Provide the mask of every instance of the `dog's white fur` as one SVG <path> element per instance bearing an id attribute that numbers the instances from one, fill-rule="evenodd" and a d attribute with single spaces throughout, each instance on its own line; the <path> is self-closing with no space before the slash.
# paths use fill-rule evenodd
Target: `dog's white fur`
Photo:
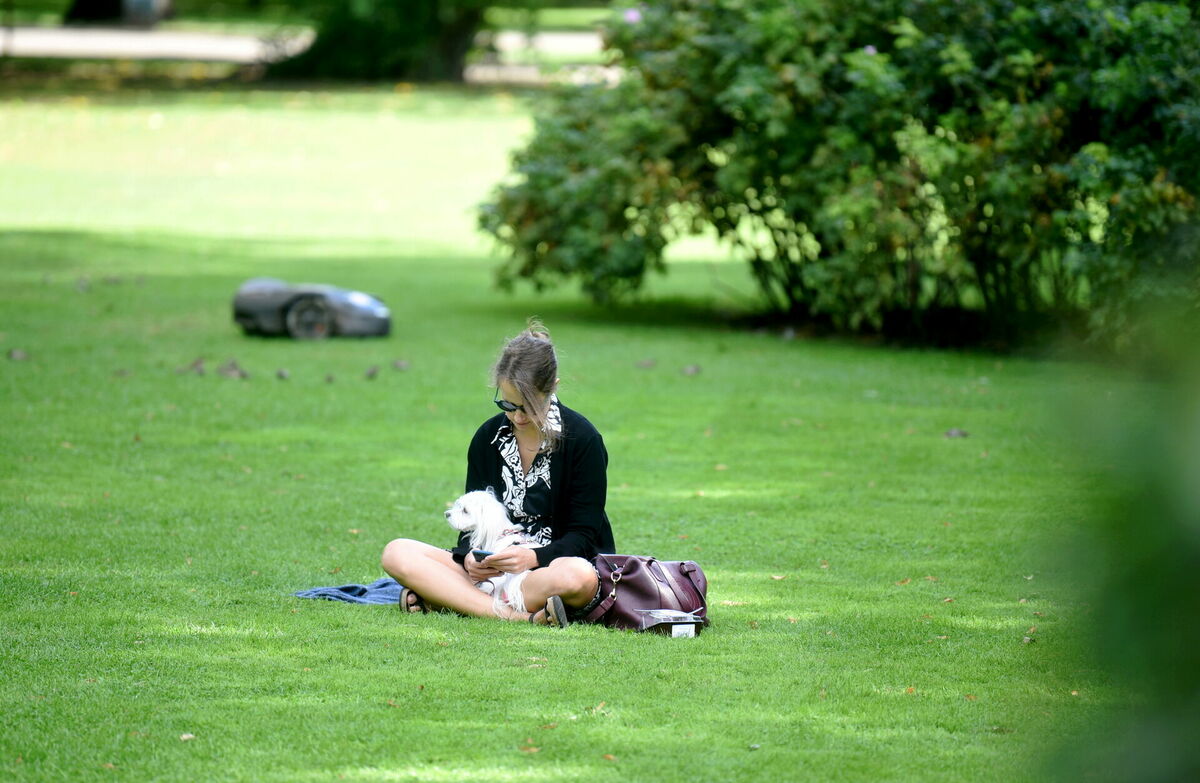
<path id="1" fill-rule="evenodd" d="M 510 520 L 505 506 L 489 491 L 473 491 L 460 496 L 445 514 L 448 524 L 454 529 L 470 533 L 470 545 L 472 549 L 496 552 L 513 545 L 531 547 L 537 546 L 521 527 Z M 518 611 L 526 611 L 522 585 L 529 571 L 516 574 L 505 573 L 491 579 L 476 583 L 480 589 L 493 596 L 493 602 L 498 614 L 505 604 Z"/>

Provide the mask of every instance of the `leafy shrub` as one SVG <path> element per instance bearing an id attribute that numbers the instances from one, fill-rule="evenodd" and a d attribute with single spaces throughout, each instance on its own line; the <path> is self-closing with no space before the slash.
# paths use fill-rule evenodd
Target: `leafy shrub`
<path id="1" fill-rule="evenodd" d="M 617 87 L 586 86 L 561 90 L 539 118 L 533 142 L 514 156 L 514 174 L 481 209 L 480 222 L 511 254 L 497 274 L 502 284 L 525 278 L 540 286 L 575 277 L 599 300 L 635 290 L 648 269 L 661 269 L 662 250 L 677 234 L 712 227 L 747 259 L 769 305 L 793 318 L 829 323 L 840 329 L 927 331 L 945 311 L 976 311 L 992 336 L 1015 338 L 1035 323 L 1086 319 L 1094 335 L 1127 339 L 1131 307 L 1159 297 L 1200 296 L 1194 243 L 1180 240 L 1196 217 L 1200 170 L 1200 32 L 1186 3 L 1045 2 L 870 0 L 849 4 L 817 0 L 664 0 L 624 10 L 606 29 L 608 47 L 625 74 Z"/>
<path id="2" fill-rule="evenodd" d="M 639 78 L 633 75 L 611 89 L 598 85 L 561 89 L 554 110 L 539 119 L 536 143 L 513 157 L 522 182 L 503 190 L 496 203 L 483 207 L 482 224 L 515 251 L 500 280 L 506 284 L 518 277 L 527 278 L 540 288 L 556 278 L 580 276 L 585 291 L 601 302 L 637 289 L 646 269 L 662 269 L 661 253 L 672 236 L 668 208 L 677 201 L 669 191 L 670 155 L 687 141 L 683 130 L 663 121 L 681 108 L 668 112 L 661 105 L 670 95 L 647 95 Z M 643 97 L 654 101 L 638 104 Z"/>

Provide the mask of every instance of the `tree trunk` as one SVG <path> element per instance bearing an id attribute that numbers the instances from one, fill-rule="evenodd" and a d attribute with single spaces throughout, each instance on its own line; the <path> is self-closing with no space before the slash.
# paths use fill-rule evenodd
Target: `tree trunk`
<path id="1" fill-rule="evenodd" d="M 123 0 L 75 0 L 65 14 L 63 19 L 64 23 L 87 22 L 117 22 L 123 19 Z"/>
<path id="2" fill-rule="evenodd" d="M 436 80 L 463 81 L 467 54 L 473 45 L 475 36 L 483 21 L 484 9 L 480 7 L 457 8 L 452 17 L 442 25 L 438 41 L 436 63 L 429 63 L 437 67 L 429 76 Z"/>
<path id="3" fill-rule="evenodd" d="M 308 50 L 273 67 L 270 72 L 275 76 L 308 78 L 427 81 L 462 81 L 466 58 L 483 19 L 484 6 L 470 0 L 375 0 L 364 7 L 343 3 L 332 6 L 328 15 L 319 22 L 316 39 Z"/>
<path id="4" fill-rule="evenodd" d="M 97 22 L 118 23 L 150 26 L 171 15 L 172 7 L 170 0 L 74 0 L 62 19 L 66 23 L 90 23 Z"/>

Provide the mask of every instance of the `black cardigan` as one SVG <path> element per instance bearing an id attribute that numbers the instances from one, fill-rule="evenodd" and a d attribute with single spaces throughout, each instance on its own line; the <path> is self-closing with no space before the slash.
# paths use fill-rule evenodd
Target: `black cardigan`
<path id="1" fill-rule="evenodd" d="M 611 525 L 605 511 L 607 483 L 606 476 L 608 457 L 601 435 L 587 419 L 559 402 L 563 430 L 558 444 L 549 455 L 552 504 L 551 520 L 547 520 L 553 531 L 550 545 L 534 549 L 539 567 L 547 566 L 554 558 L 576 556 L 590 560 L 600 553 L 615 552 Z M 503 459 L 493 441 L 500 427 L 508 421 L 502 412 L 483 423 L 476 432 L 469 447 L 465 488 L 466 492 L 503 487 L 501 471 Z M 455 560 L 461 564 L 469 549 L 469 533 L 461 533 L 456 547 L 452 551 Z"/>

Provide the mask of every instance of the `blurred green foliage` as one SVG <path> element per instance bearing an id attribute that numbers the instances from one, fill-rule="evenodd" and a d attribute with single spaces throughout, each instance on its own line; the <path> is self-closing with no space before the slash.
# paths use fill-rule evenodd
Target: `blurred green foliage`
<path id="1" fill-rule="evenodd" d="M 1194 312 L 1184 314 L 1164 309 L 1144 318 L 1148 340 L 1133 366 L 1126 369 L 1120 391 L 1071 401 L 1076 423 L 1086 434 L 1087 457 L 1107 479 L 1090 516 L 1094 521 L 1092 534 L 1071 553 L 1080 577 L 1093 583 L 1093 609 L 1096 619 L 1098 660 L 1116 681 L 1140 695 L 1092 746 L 1069 750 L 1068 778 L 1110 781 L 1179 781 L 1200 779 L 1200 657 L 1200 593 L 1194 586 L 1200 567 L 1200 376 L 1200 321 Z"/>
<path id="2" fill-rule="evenodd" d="M 816 0 L 666 0 L 617 13 L 604 33 L 614 62 L 624 67 L 620 85 L 565 87 L 541 113 L 533 141 L 514 155 L 514 174 L 481 209 L 480 222 L 511 254 L 497 274 L 502 285 L 526 278 L 539 287 L 574 277 L 599 301 L 636 290 L 647 270 L 662 268 L 662 248 L 680 234 L 714 230 L 747 258 L 769 306 L 793 319 L 845 329 L 929 335 L 947 323 L 971 324 L 976 337 L 1012 342 L 1043 326 L 1078 325 L 1094 338 L 1121 347 L 1137 337 L 1130 308 L 1177 297 L 1200 300 L 1195 244 L 1188 241 L 1200 178 L 1200 30 L 1187 3 L 968 0 L 951 4 L 903 0 L 868 0 L 850 5 Z"/>

